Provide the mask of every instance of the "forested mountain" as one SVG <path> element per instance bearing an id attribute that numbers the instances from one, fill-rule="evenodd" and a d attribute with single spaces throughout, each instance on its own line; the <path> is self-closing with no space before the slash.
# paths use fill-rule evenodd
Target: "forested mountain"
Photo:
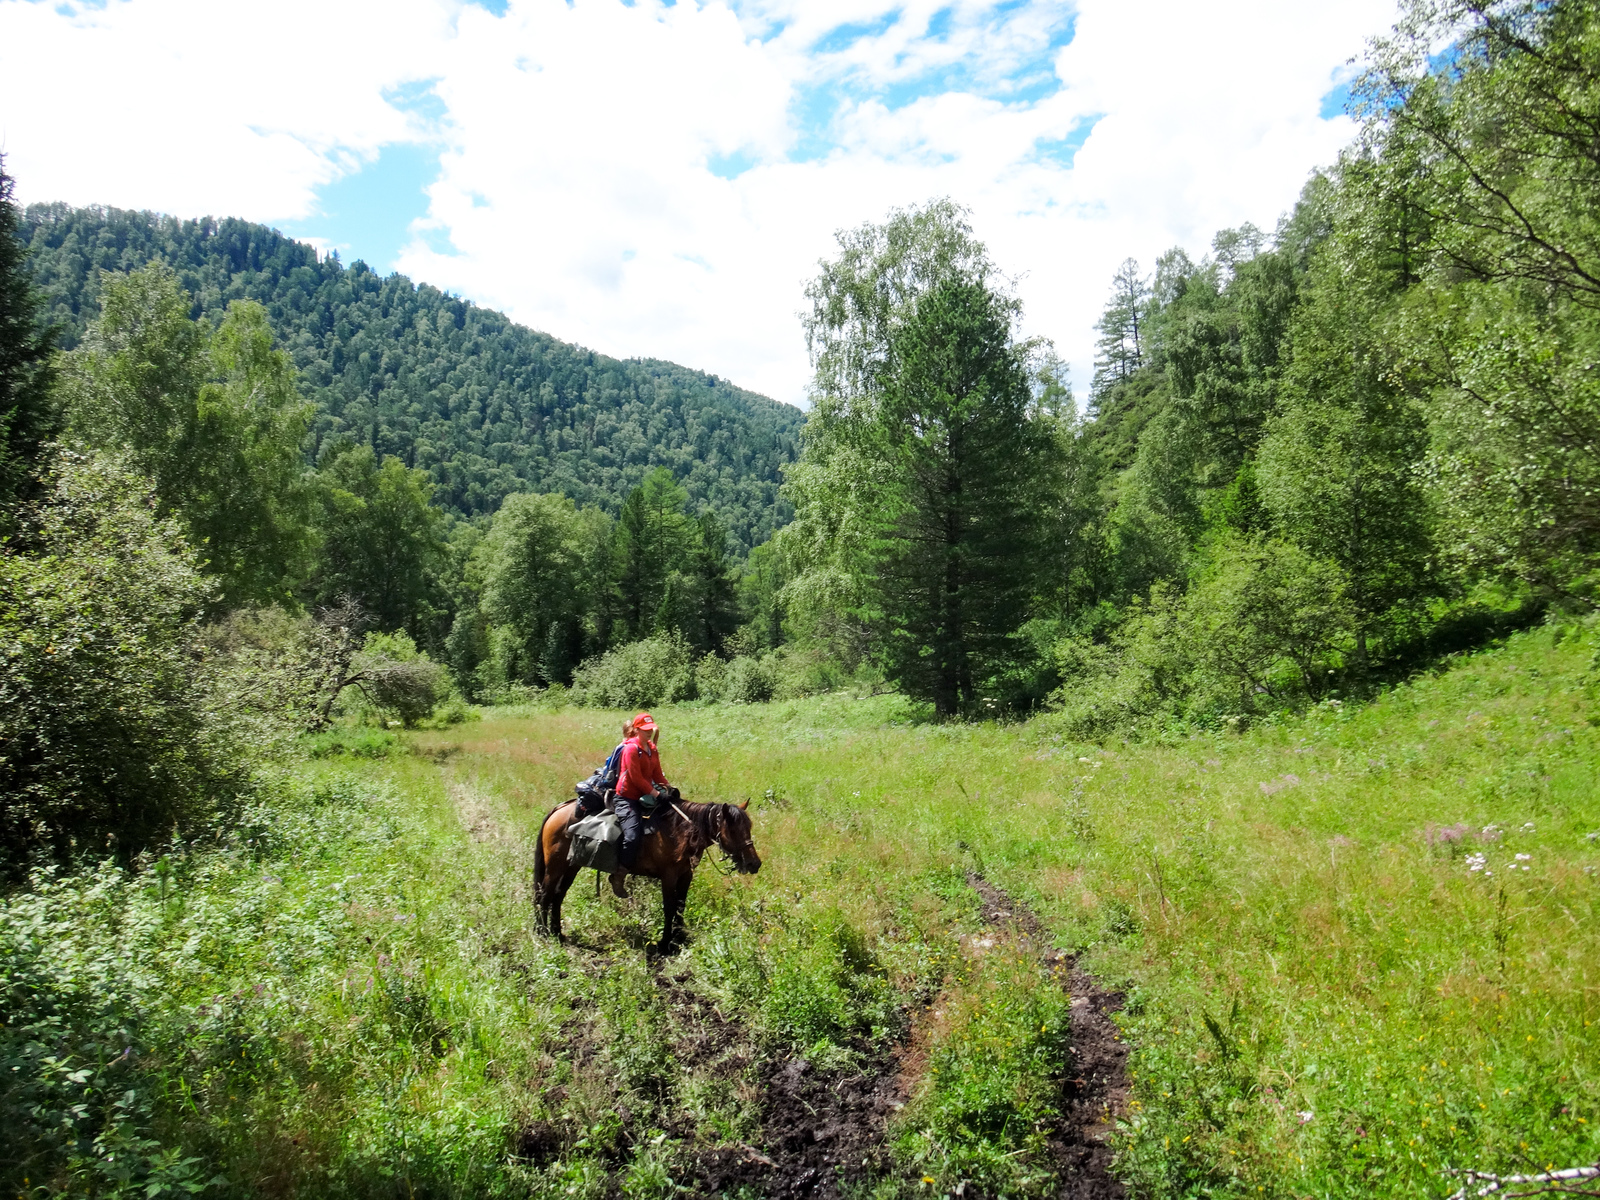
<path id="1" fill-rule="evenodd" d="M 778 496 L 781 465 L 795 456 L 802 413 L 713 376 L 657 360 L 615 360 L 517 325 L 505 317 L 399 275 L 381 277 L 359 260 L 349 266 L 261 225 L 235 219 L 181 220 L 151 213 L 45 204 L 28 207 L 20 230 L 48 318 L 61 326 L 59 345 L 72 349 L 98 313 L 99 271 L 130 271 L 155 260 L 169 264 L 195 299 L 194 315 L 216 323 L 231 300 L 252 299 L 265 306 L 279 344 L 290 351 L 303 392 L 316 404 L 310 435 L 312 454 L 333 443 L 352 440 L 427 471 L 437 484 L 433 502 L 466 516 L 492 512 L 512 492 L 558 492 L 612 511 L 656 467 L 669 467 L 696 507 L 707 505 L 719 515 L 737 549 L 759 544 L 787 519 L 787 505 Z"/>

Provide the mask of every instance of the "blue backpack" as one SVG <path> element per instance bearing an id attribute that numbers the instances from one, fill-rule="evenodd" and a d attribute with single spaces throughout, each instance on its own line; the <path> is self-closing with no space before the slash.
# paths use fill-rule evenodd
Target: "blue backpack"
<path id="1" fill-rule="evenodd" d="M 586 810 L 590 808 L 597 810 L 604 804 L 607 794 L 615 791 L 620 775 L 624 743 L 618 745 L 602 766 L 588 779 L 576 784 L 576 791 Z"/>

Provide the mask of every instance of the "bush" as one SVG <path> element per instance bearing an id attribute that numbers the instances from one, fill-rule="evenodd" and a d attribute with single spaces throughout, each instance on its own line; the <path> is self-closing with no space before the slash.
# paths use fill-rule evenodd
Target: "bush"
<path id="1" fill-rule="evenodd" d="M 707 652 L 695 666 L 695 681 L 697 694 L 700 699 L 710 701 L 719 701 L 723 699 L 728 677 L 729 661 L 712 652 Z"/>
<path id="2" fill-rule="evenodd" d="M 32 856 L 65 859 L 77 851 L 108 846 L 126 854 L 157 833 L 193 823 L 244 784 L 249 768 L 225 718 L 211 703 L 197 642 L 198 615 L 213 593 L 176 525 L 155 516 L 149 486 L 107 458 L 62 452 L 52 465 L 41 502 L 18 513 L 19 535 L 0 554 L 0 844 L 11 869 Z"/>
<path id="3" fill-rule="evenodd" d="M 402 743 L 397 735 L 385 729 L 357 726 L 338 726 L 304 737 L 303 747 L 311 758 L 325 758 L 348 755 L 353 757 L 377 759 L 387 757 L 402 750 Z"/>
<path id="4" fill-rule="evenodd" d="M 777 664 L 771 655 L 759 660 L 749 657 L 737 657 L 728 666 L 722 699 L 730 703 L 760 703 L 770 701 L 777 691 L 778 679 Z"/>
<path id="5" fill-rule="evenodd" d="M 674 632 L 628 644 L 586 661 L 575 671 L 570 693 L 571 701 L 578 704 L 621 708 L 642 707 L 695 698 L 695 673 L 688 644 L 681 634 Z"/>
<path id="6" fill-rule="evenodd" d="M 368 633 L 362 649 L 354 658 L 349 684 L 357 687 L 369 706 L 382 716 L 397 719 L 408 728 L 431 716 L 437 707 L 451 697 L 452 690 L 446 669 L 417 648 L 411 637 L 403 632 L 388 634 Z"/>
<path id="7" fill-rule="evenodd" d="M 1094 741 L 1118 731 L 1177 724 L 1215 726 L 1225 719 L 1290 708 L 1319 699 L 1352 643 L 1353 617 L 1344 576 L 1337 567 L 1282 541 L 1254 542 L 1239 537 L 1212 545 L 1209 560 L 1188 593 L 1179 593 L 1163 582 L 1151 587 L 1147 601 L 1136 601 L 1107 646 L 1081 638 L 1062 639 L 1054 648 L 1055 665 L 1064 682 L 1050 697 L 1061 710 L 1065 733 Z"/>

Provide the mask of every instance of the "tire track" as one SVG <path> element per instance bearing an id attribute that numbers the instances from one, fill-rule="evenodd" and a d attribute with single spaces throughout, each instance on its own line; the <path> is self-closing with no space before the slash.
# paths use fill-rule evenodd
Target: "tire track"
<path id="1" fill-rule="evenodd" d="M 1107 988 L 1077 965 L 1076 957 L 1050 947 L 1036 914 L 975 872 L 969 872 L 968 881 L 980 895 L 983 924 L 1011 933 L 1023 947 L 1031 948 L 1048 968 L 1064 970 L 1070 999 L 1071 1035 L 1068 1061 L 1063 1064 L 1062 1104 L 1048 1140 L 1062 1200 L 1111 1200 L 1127 1195 L 1124 1186 L 1111 1174 L 1112 1150 L 1106 1141 L 1131 1092 L 1126 1063 L 1128 1051 L 1112 1015 L 1125 1003 L 1123 993 Z"/>

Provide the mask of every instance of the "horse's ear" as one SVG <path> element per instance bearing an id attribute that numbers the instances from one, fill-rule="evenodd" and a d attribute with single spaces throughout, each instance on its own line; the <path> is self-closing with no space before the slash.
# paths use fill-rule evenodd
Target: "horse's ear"
<path id="1" fill-rule="evenodd" d="M 741 811 L 747 810 L 750 802 L 749 798 L 747 798 L 739 804 L 738 807 Z"/>

